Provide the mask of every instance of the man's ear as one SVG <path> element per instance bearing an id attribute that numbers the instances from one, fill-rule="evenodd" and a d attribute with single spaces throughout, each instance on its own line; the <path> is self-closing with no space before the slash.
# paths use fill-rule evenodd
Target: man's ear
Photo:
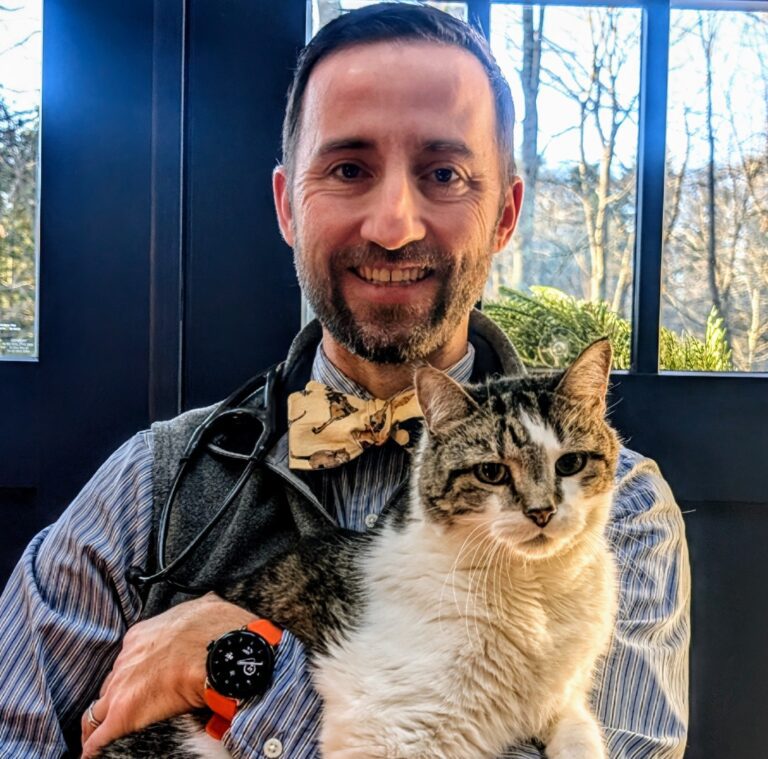
<path id="1" fill-rule="evenodd" d="M 523 199 L 523 180 L 518 176 L 514 176 L 510 181 L 504 195 L 503 204 L 495 232 L 494 239 L 494 252 L 499 252 L 506 246 L 514 231 L 517 224 Z"/>
<path id="2" fill-rule="evenodd" d="M 294 243 L 293 224 L 293 215 L 291 203 L 289 182 L 286 170 L 283 165 L 278 165 L 273 172 L 272 180 L 274 201 L 280 230 L 283 238 L 289 246 L 293 247 Z"/>

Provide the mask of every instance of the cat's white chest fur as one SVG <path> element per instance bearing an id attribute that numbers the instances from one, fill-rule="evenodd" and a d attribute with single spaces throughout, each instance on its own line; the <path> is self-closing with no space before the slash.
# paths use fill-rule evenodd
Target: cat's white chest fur
<path id="1" fill-rule="evenodd" d="M 595 660 L 605 648 L 613 617 L 613 568 L 607 551 L 573 556 L 573 567 L 561 567 L 561 578 L 550 578 L 500 552 L 490 557 L 488 548 L 469 543 L 460 551 L 445 546 L 446 537 L 432 526 L 417 522 L 393 539 L 384 534 L 367 559 L 366 568 L 371 594 L 362 624 L 343 642 L 318 659 L 314 682 L 326 705 L 321 742 L 324 757 L 351 759 L 369 757 L 466 759 L 498 756 L 506 745 L 534 737 L 558 740 L 556 726 L 565 712 L 594 723 L 585 706 Z M 592 743 L 582 753 L 567 750 L 560 756 L 597 758 Z"/>

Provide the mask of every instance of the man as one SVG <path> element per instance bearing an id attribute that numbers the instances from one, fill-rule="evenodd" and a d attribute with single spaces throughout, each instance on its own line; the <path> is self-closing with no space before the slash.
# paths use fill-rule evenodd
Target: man
<path id="1" fill-rule="evenodd" d="M 173 577 L 193 585 L 238 574 L 267 560 L 297 537 L 331 521 L 362 531 L 402 492 L 410 455 L 393 441 L 370 448 L 352 461 L 324 471 L 297 471 L 287 466 L 286 397 L 313 379 L 326 383 L 331 392 L 386 399 L 411 384 L 412 362 L 425 359 L 462 381 L 522 369 L 512 348 L 494 325 L 471 311 L 482 290 L 493 254 L 503 248 L 515 228 L 523 192 L 512 161 L 512 105 L 509 89 L 483 41 L 465 25 L 429 7 L 383 5 L 354 12 L 324 27 L 302 56 L 289 99 L 283 135 L 284 163 L 274 173 L 273 186 L 279 226 L 294 255 L 301 286 L 319 319 L 294 341 L 273 401 L 281 426 L 276 441 L 223 522 Z M 134 437 L 109 459 L 59 521 L 31 542 L 2 599 L 0 737 L 4 756 L 59 756 L 69 731 L 79 721 L 85 757 L 115 737 L 160 719 L 203 706 L 207 642 L 253 621 L 250 614 L 210 594 L 194 600 L 162 582 L 143 595 L 125 578 L 131 567 L 157 566 L 153 540 L 181 451 L 208 411 L 199 409 Z M 621 605 L 612 650 L 600 673 L 595 701 L 612 757 L 682 757 L 687 715 L 688 567 L 681 517 L 653 462 L 623 452 L 610 534 L 621 569 Z M 262 697 L 240 704 L 222 741 L 233 756 L 314 757 L 320 706 L 309 684 L 303 649 L 287 631 L 277 646 L 274 682 Z M 237 473 L 208 454 L 200 459 L 176 503 L 166 556 L 176 557 L 222 499 Z M 509 749 L 508 757 L 542 757 L 534 743 Z"/>

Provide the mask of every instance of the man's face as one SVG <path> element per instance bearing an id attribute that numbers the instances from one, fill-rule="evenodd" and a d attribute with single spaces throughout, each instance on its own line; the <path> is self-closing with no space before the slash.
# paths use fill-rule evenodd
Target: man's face
<path id="1" fill-rule="evenodd" d="M 416 42 L 357 45 L 333 54 L 315 67 L 304 95 L 301 127 L 290 185 L 282 167 L 275 172 L 274 189 L 281 231 L 293 249 L 300 283 L 313 309 L 333 340 L 354 354 L 373 362 L 394 363 L 427 358 L 466 329 L 469 311 L 482 292 L 493 254 L 503 247 L 514 229 L 522 193 L 519 179 L 508 185 L 502 179 L 495 137 L 495 113 L 490 85 L 479 61 L 458 47 Z"/>

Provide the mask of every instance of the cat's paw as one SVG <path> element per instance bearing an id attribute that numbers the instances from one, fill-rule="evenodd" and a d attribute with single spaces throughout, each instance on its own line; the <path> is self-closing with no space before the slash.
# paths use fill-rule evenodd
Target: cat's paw
<path id="1" fill-rule="evenodd" d="M 546 746 L 545 754 L 548 759 L 607 759 L 607 755 L 602 737 L 597 723 L 591 715 L 585 714 L 577 716 L 572 715 L 561 720 L 556 726 Z"/>
<path id="2" fill-rule="evenodd" d="M 545 754 L 548 759 L 608 759 L 604 747 L 600 744 L 587 745 L 581 744 L 579 745 L 564 747 L 556 747 L 554 751 L 547 747 Z"/>

